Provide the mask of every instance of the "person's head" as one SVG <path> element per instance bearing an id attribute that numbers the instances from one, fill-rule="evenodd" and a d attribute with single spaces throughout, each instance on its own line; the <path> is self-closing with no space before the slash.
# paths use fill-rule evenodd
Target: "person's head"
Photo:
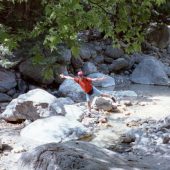
<path id="1" fill-rule="evenodd" d="M 81 78 L 84 77 L 84 73 L 81 71 L 80 70 L 77 74 L 77 76 Z"/>

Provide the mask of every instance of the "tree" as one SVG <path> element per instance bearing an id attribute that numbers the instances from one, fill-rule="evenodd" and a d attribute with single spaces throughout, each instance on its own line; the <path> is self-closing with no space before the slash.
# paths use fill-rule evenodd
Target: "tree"
<path id="1" fill-rule="evenodd" d="M 136 51 L 140 51 L 141 44 L 144 40 L 144 34 L 151 18 L 153 8 L 157 8 L 162 4 L 168 2 L 165 0 L 104 0 L 106 1 L 98 0 L 39 0 L 35 1 L 31 0 L 0 0 L 0 15 L 2 16 L 0 20 L 0 42 L 11 49 L 16 48 L 19 41 L 35 38 L 41 36 L 43 37 L 44 46 L 48 47 L 52 50 L 56 49 L 57 45 L 64 42 L 72 49 L 72 53 L 76 55 L 78 45 L 77 38 L 78 32 L 91 28 L 94 28 L 104 33 L 104 38 L 112 37 L 114 45 L 120 46 L 130 53 Z M 18 11 L 19 8 L 22 11 Z"/>

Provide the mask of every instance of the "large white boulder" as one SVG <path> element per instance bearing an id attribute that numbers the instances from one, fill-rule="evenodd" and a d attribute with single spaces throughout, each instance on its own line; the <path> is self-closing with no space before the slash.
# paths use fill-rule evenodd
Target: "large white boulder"
<path id="1" fill-rule="evenodd" d="M 86 136 L 90 135 L 90 132 L 88 132 L 87 128 L 84 127 L 80 122 L 73 120 L 68 119 L 62 116 L 53 116 L 47 118 L 39 119 L 30 124 L 23 129 L 21 131 L 21 136 L 25 139 L 26 139 L 37 142 L 37 144 L 43 144 L 51 142 L 57 142 L 55 143 L 66 141 L 75 139 L 79 139 Z"/>
<path id="2" fill-rule="evenodd" d="M 28 119 L 29 120 L 35 120 L 41 117 L 46 117 L 54 115 L 63 114 L 63 109 L 62 109 L 64 104 L 72 104 L 73 102 L 69 99 L 65 99 L 57 98 L 46 91 L 41 89 L 36 89 L 32 90 L 27 93 L 21 95 L 17 98 L 12 100 L 8 105 L 5 110 L 0 117 L 8 121 L 15 121 Z"/>

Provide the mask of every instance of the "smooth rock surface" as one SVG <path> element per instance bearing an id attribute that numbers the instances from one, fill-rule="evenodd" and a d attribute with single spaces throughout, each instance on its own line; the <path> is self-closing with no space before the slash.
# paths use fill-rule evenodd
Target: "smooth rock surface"
<path id="1" fill-rule="evenodd" d="M 31 140 L 37 142 L 37 144 L 43 144 L 51 142 L 56 142 L 56 143 L 75 139 L 79 139 L 86 136 L 90 135 L 90 133 L 80 122 L 73 120 L 68 119 L 62 116 L 54 116 L 46 118 L 40 119 L 39 119 L 30 124 L 23 129 L 21 131 L 21 137 L 22 137 L 26 140 Z"/>
<path id="2" fill-rule="evenodd" d="M 0 92 L 4 92 L 8 91 L 13 88 L 17 85 L 16 78 L 15 74 L 11 72 L 0 68 Z"/>
<path id="3" fill-rule="evenodd" d="M 36 82 L 44 84 L 51 84 L 54 80 L 54 78 L 51 78 L 47 80 L 48 79 L 44 79 L 42 72 L 44 68 L 43 66 L 39 65 L 33 64 L 33 61 L 30 59 L 27 60 L 23 62 L 19 65 L 19 69 L 22 75 L 23 75 L 35 81 Z"/>
<path id="4" fill-rule="evenodd" d="M 95 97 L 93 100 L 91 105 L 92 107 L 93 108 L 97 110 L 99 110 L 110 111 L 114 109 L 113 104 L 113 103 L 112 99 L 104 97 Z"/>
<path id="5" fill-rule="evenodd" d="M 57 98 L 50 94 L 44 90 L 40 89 L 34 89 L 36 90 L 32 90 L 27 93 L 21 95 L 17 98 L 12 100 L 8 105 L 6 108 L 6 110 L 2 113 L 1 117 L 6 120 L 9 121 L 15 121 L 28 119 L 29 120 L 35 120 L 41 117 L 45 117 L 53 115 L 57 115 L 57 111 L 53 109 L 49 109 L 52 104 L 57 102 Z"/>
<path id="6" fill-rule="evenodd" d="M 83 69 L 84 74 L 86 75 L 90 74 L 95 73 L 97 72 L 97 68 L 96 67 L 93 63 L 89 62 L 86 62 L 83 66 L 82 71 Z"/>
<path id="7" fill-rule="evenodd" d="M 104 77 L 107 78 L 101 81 L 93 82 L 94 86 L 103 87 L 113 87 L 113 89 L 115 85 L 115 81 L 113 77 L 106 75 L 102 73 L 95 73 L 88 75 L 88 77 L 95 78 L 100 78 Z"/>
<path id="8" fill-rule="evenodd" d="M 147 58 L 143 60 L 142 61 L 136 68 L 133 72 L 131 76 L 131 81 L 135 83 L 144 84 L 148 84 L 153 85 L 151 84 L 160 85 L 167 85 L 169 84 L 169 80 L 167 74 L 166 74 L 162 63 L 159 61 L 151 57 L 152 58 Z"/>
<path id="9" fill-rule="evenodd" d="M 122 49 L 116 48 L 112 48 L 114 47 L 110 45 L 109 47 L 108 45 L 104 53 L 106 56 L 116 59 L 122 56 L 123 56 L 124 53 Z"/>
<path id="10" fill-rule="evenodd" d="M 0 102 L 8 102 L 12 100 L 13 99 L 9 96 L 3 93 L 0 93 Z"/>
<path id="11" fill-rule="evenodd" d="M 65 96 L 70 97 L 73 101 L 77 102 L 84 101 L 85 99 L 85 95 L 80 86 L 73 80 L 66 79 L 60 86 L 59 88 L 59 92 L 60 92 Z"/>
<path id="12" fill-rule="evenodd" d="M 128 170 L 132 169 L 129 165 L 128 161 L 127 161 L 123 158 L 108 150 L 97 147 L 95 145 L 85 142 L 75 141 L 77 142 L 71 141 L 73 142 L 68 142 L 60 144 L 50 143 L 51 144 L 42 145 L 26 153 L 22 154 L 21 158 L 20 159 L 18 168 L 24 170 L 40 170 L 44 169 L 51 170 L 69 170 L 73 169 L 78 170 L 99 170 L 124 169 Z"/>

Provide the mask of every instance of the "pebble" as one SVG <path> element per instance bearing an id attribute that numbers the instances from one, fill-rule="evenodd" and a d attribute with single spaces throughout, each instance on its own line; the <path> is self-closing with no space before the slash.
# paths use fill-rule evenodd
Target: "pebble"
<path id="1" fill-rule="evenodd" d="M 16 147 L 10 152 L 13 153 L 18 153 L 25 152 L 27 150 L 25 149 L 21 146 L 17 147 Z"/>

